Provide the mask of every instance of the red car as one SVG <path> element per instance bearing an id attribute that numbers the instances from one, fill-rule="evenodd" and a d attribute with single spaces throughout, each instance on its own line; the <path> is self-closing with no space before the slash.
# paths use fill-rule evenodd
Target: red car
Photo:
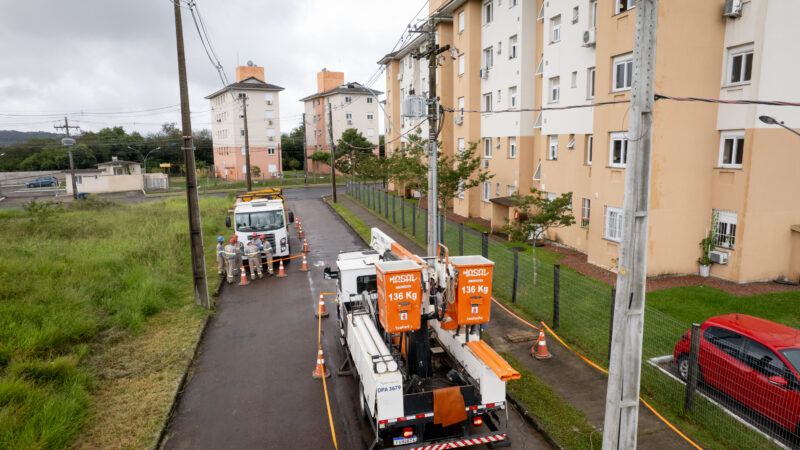
<path id="1" fill-rule="evenodd" d="M 741 314 L 729 314 L 710 318 L 702 324 L 699 356 L 700 380 L 718 389 L 764 416 L 772 420 L 800 437 L 800 331 L 768 320 Z M 684 381 L 688 375 L 688 363 L 690 348 L 690 332 L 688 330 L 675 347 L 673 358 Z"/>

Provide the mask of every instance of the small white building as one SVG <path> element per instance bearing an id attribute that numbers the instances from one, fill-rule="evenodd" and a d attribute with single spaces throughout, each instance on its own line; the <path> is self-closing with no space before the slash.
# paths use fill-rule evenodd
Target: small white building
<path id="1" fill-rule="evenodd" d="M 143 190 L 144 179 L 141 164 L 137 162 L 118 160 L 117 157 L 112 157 L 112 161 L 97 164 L 97 169 L 80 170 L 75 173 L 75 182 L 79 193 L 103 193 L 133 191 Z M 72 194 L 73 188 L 68 175 L 67 178 L 67 192 Z"/>

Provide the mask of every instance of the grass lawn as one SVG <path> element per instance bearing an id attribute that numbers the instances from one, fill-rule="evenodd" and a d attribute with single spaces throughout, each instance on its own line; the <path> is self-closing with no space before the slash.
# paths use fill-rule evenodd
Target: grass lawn
<path id="1" fill-rule="evenodd" d="M 273 187 L 277 187 L 293 185 L 303 185 L 305 181 L 303 171 L 285 171 L 283 179 L 253 179 L 253 188 Z M 222 179 L 214 178 L 199 177 L 197 181 L 200 190 L 233 189 L 245 189 L 246 184 L 244 181 L 230 182 Z M 308 184 L 319 184 L 330 183 L 330 175 L 323 175 L 309 174 L 308 179 Z M 186 188 L 185 177 L 170 177 L 170 188 Z"/>
<path id="2" fill-rule="evenodd" d="M 8 238 L 0 264 L 0 448 L 66 448 L 151 447 L 170 406 L 175 390 L 192 352 L 207 311 L 194 307 L 186 209 L 183 198 L 132 205 L 119 205 L 90 200 L 62 205 L 46 203 L 20 210 L 0 210 L 0 233 Z M 206 257 L 210 283 L 216 283 L 214 240 L 224 229 L 224 216 L 230 201 L 222 198 L 201 198 Z"/>

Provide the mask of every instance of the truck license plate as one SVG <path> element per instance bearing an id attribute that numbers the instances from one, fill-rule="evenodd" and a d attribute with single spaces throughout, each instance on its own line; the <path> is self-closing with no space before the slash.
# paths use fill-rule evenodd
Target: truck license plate
<path id="1" fill-rule="evenodd" d="M 413 436 L 409 438 L 397 437 L 393 439 L 393 445 L 395 446 L 409 444 L 417 442 L 417 436 Z"/>

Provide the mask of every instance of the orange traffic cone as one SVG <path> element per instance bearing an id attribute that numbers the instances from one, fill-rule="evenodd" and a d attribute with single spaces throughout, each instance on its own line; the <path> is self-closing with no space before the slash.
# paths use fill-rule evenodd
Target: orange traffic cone
<path id="1" fill-rule="evenodd" d="M 299 227 L 299 235 L 297 235 L 301 238 L 304 238 L 303 230 L 302 225 L 302 223 Z"/>
<path id="2" fill-rule="evenodd" d="M 315 370 L 312 373 L 312 378 L 314 379 L 329 378 L 330 374 L 325 365 L 323 351 L 321 344 L 318 350 L 318 354 L 316 366 Z"/>
<path id="3" fill-rule="evenodd" d="M 324 298 L 322 294 L 320 294 L 319 299 L 318 309 L 315 313 L 315 317 L 328 317 L 328 313 L 325 306 Z"/>
<path id="4" fill-rule="evenodd" d="M 309 270 L 308 268 L 306 256 L 307 255 L 303 254 L 302 265 L 300 271 L 305 272 L 306 272 Z"/>
<path id="5" fill-rule="evenodd" d="M 308 252 L 308 246 L 307 239 L 304 238 L 303 248 L 303 252 L 306 253 Z"/>
<path id="6" fill-rule="evenodd" d="M 287 275 L 284 268 L 283 260 L 280 260 L 279 269 L 277 277 L 286 277 Z"/>
<path id="7" fill-rule="evenodd" d="M 295 227 L 298 228 L 301 221 L 299 217 L 296 217 L 295 220 Z"/>
<path id="8" fill-rule="evenodd" d="M 245 285 L 249 284 L 247 277 L 246 270 L 244 266 L 242 266 L 241 269 L 241 274 L 240 285 Z"/>
<path id="9" fill-rule="evenodd" d="M 552 354 L 548 351 L 544 331 L 544 325 L 542 324 L 538 338 L 534 344 L 531 349 L 531 355 L 536 359 L 542 360 L 543 359 L 548 359 L 552 357 Z"/>

